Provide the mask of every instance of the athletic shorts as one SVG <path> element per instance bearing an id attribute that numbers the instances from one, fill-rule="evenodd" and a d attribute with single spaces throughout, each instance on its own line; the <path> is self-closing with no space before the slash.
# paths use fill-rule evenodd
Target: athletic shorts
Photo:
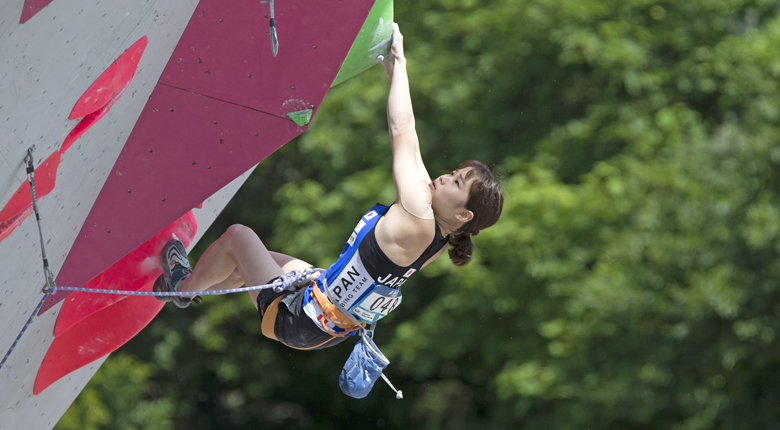
<path id="1" fill-rule="evenodd" d="M 317 326 L 303 310 L 303 298 L 307 290 L 305 286 L 296 292 L 286 291 L 279 293 L 269 289 L 261 290 L 257 298 L 258 309 L 261 319 L 270 305 L 280 296 L 284 296 L 279 303 L 274 325 L 274 334 L 277 340 L 286 345 L 295 349 L 316 350 L 333 346 L 344 341 L 348 337 L 335 337 L 326 333 Z"/>

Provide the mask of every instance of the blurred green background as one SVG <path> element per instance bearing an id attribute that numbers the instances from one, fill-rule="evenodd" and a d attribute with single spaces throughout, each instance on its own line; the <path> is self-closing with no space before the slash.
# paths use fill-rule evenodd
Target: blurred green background
<path id="1" fill-rule="evenodd" d="M 444 257 L 404 287 L 404 305 L 378 325 L 377 342 L 392 362 L 386 373 L 406 397 L 400 401 L 380 380 L 366 400 L 355 400 L 341 394 L 336 381 L 354 340 L 320 352 L 299 352 L 264 338 L 253 306 L 246 296 L 205 298 L 201 306 L 183 311 L 168 305 L 143 333 L 108 359 L 55 429 L 510 429 L 780 429 L 780 345 L 780 167 L 780 5 L 777 1 L 717 0 L 656 1 L 634 0 L 395 0 L 395 18 L 404 34 L 413 101 L 424 160 L 434 178 L 469 158 L 487 161 L 503 179 L 506 202 L 501 221 L 475 238 L 476 257 L 466 268 L 456 268 Z M 391 155 L 384 113 L 388 84 L 379 66 L 331 89 L 307 132 L 262 162 L 192 254 L 192 261 L 233 222 L 252 226 L 270 247 L 324 267 L 334 260 L 360 215 L 375 202 L 392 203 Z"/>

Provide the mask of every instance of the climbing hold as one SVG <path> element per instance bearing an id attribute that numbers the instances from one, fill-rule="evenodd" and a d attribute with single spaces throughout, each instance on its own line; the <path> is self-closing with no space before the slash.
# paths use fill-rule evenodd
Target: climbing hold
<path id="1" fill-rule="evenodd" d="M 287 116 L 293 120 L 297 125 L 302 126 L 307 125 L 311 119 L 312 114 L 312 110 L 310 107 L 309 109 L 301 110 L 287 113 Z"/>
<path id="2" fill-rule="evenodd" d="M 354 42 L 342 64 L 338 73 L 331 86 L 331 88 L 377 64 L 377 57 L 388 53 L 392 42 L 393 22 L 393 0 L 376 0 Z"/>

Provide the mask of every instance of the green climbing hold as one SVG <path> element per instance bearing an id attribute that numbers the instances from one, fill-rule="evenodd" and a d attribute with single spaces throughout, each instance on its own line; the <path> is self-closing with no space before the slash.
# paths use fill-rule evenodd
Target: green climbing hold
<path id="1" fill-rule="evenodd" d="M 331 87 L 335 86 L 377 64 L 377 57 L 388 53 L 392 42 L 391 38 L 393 30 L 393 0 L 376 0 L 345 59 Z"/>
<path id="2" fill-rule="evenodd" d="M 297 125 L 302 126 L 306 125 L 310 122 L 312 114 L 312 108 L 308 109 L 291 112 L 288 112 L 286 115 L 294 121 Z"/>

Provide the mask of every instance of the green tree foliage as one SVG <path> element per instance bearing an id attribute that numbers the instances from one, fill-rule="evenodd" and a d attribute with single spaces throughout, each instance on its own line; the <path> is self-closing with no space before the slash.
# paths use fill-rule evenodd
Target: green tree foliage
<path id="1" fill-rule="evenodd" d="M 780 347 L 775 346 L 780 308 L 780 145 L 778 82 L 780 75 L 780 9 L 776 1 L 738 0 L 663 2 L 640 0 L 428 0 L 396 3 L 396 19 L 404 32 L 416 119 L 424 157 L 433 177 L 446 172 L 468 157 L 489 161 L 505 178 L 506 205 L 500 223 L 476 237 L 476 259 L 463 269 L 441 259 L 405 287 L 404 305 L 379 325 L 378 342 L 392 362 L 386 374 L 406 393 L 401 402 L 380 381 L 366 400 L 352 400 L 340 393 L 335 382 L 353 342 L 315 353 L 294 351 L 262 338 L 252 305 L 244 297 L 207 299 L 199 309 L 168 309 L 124 351 L 148 362 L 154 378 L 141 378 L 141 391 L 127 392 L 141 409 L 163 404 L 175 428 L 273 428 L 578 429 L 749 429 L 778 427 Z M 209 233 L 213 240 L 235 221 L 252 226 L 271 247 L 324 267 L 334 260 L 358 217 L 373 203 L 394 200 L 384 109 L 388 82 L 376 67 L 330 91 L 307 133 L 262 163 Z M 59 425 L 65 428 L 93 402 L 101 407 L 92 428 L 117 428 L 110 420 L 129 422 L 140 412 L 96 399 L 93 392 L 115 388 L 99 381 L 125 358 L 111 357 Z"/>
<path id="2" fill-rule="evenodd" d="M 77 400 L 56 425 L 57 430 L 95 430 L 107 428 L 122 430 L 146 429 L 151 430 L 170 430 L 174 428 L 171 417 L 174 403 L 172 399 L 158 397 L 153 399 L 147 398 L 149 391 L 148 381 L 152 373 L 151 366 L 140 361 L 129 354 L 120 353 L 111 357 L 91 380 L 88 385 L 80 394 Z"/>

